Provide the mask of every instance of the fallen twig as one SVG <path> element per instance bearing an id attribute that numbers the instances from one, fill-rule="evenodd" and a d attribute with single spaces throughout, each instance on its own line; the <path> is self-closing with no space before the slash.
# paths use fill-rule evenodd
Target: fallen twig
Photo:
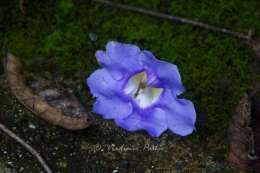
<path id="1" fill-rule="evenodd" d="M 235 37 L 246 40 L 251 40 L 252 38 L 252 34 L 249 30 L 248 34 L 241 33 L 239 32 L 235 32 L 228 29 L 214 26 L 201 22 L 195 21 L 181 17 L 170 15 L 154 11 L 145 9 L 138 7 L 130 6 L 125 4 L 115 3 L 108 0 L 92 0 L 95 2 L 101 3 L 109 6 L 117 8 L 124 9 L 135 12 L 150 16 L 158 17 L 158 18 L 170 20 L 175 22 L 185 24 L 189 24 L 193 26 L 202 28 L 215 32 L 219 32 L 230 35 L 234 37 Z"/>
<path id="2" fill-rule="evenodd" d="M 47 164 L 38 152 L 23 140 L 10 130 L 1 123 L 0 124 L 0 129 L 5 133 L 12 138 L 17 142 L 27 149 L 32 155 L 36 157 L 38 161 L 46 171 L 48 173 L 52 173 L 51 169 L 49 167 Z"/>
<path id="3" fill-rule="evenodd" d="M 25 14 L 24 5 L 24 0 L 20 0 L 19 2 L 19 6 L 20 10 L 23 15 Z"/>

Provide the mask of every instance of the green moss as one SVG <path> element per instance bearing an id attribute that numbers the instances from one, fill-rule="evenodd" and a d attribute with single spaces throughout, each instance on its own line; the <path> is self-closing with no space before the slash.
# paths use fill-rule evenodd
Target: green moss
<path id="1" fill-rule="evenodd" d="M 185 97 L 194 101 L 198 114 L 197 132 L 193 134 L 199 137 L 219 133 L 224 134 L 233 108 L 243 93 L 250 87 L 253 75 L 249 68 L 253 55 L 246 45 L 239 40 L 231 38 L 227 36 L 206 31 L 186 25 L 180 25 L 116 9 L 82 1 L 63 0 L 58 2 L 48 1 L 44 3 L 38 0 L 25 2 L 25 15 L 21 15 L 17 1 L 12 1 L 4 7 L 2 11 L 8 11 L 12 6 L 12 12 L 5 18 L 1 18 L 7 29 L 0 41 L 7 48 L 3 53 L 8 50 L 23 58 L 31 71 L 39 72 L 44 71 L 58 72 L 68 77 L 80 71 L 87 76 L 98 67 L 94 54 L 97 49 L 103 49 L 107 41 L 114 40 L 138 44 L 143 49 L 151 50 L 160 59 L 177 64 L 180 70 L 184 84 L 188 88 Z M 153 0 L 148 3 L 143 0 L 132 1 L 128 0 L 121 1 L 117 1 L 181 16 L 196 19 L 220 26 L 224 26 L 237 31 L 246 32 L 253 27 L 256 35 L 260 36 L 260 23 L 258 11 L 259 1 L 253 0 L 245 2 L 241 0 L 226 0 L 210 1 L 203 0 L 199 2 L 193 0 L 183 1 L 165 1 Z M 89 33 L 96 33 L 99 39 L 94 42 L 90 40 Z M 208 121 L 202 121 L 204 115 Z"/>
<path id="2" fill-rule="evenodd" d="M 67 14 L 73 10 L 74 6 L 73 2 L 70 0 L 61 0 L 59 4 L 59 6 L 63 13 Z"/>

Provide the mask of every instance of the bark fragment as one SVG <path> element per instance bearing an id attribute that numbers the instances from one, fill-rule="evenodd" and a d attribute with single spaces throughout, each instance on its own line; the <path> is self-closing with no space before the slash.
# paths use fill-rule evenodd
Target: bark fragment
<path id="1" fill-rule="evenodd" d="M 260 171 L 260 103 L 256 98 L 257 93 L 258 95 L 258 91 L 255 91 L 250 94 L 245 94 L 243 98 L 240 101 L 236 108 L 230 124 L 228 132 L 229 140 L 229 153 L 227 157 L 227 164 L 228 166 L 237 170 L 250 171 Z"/>

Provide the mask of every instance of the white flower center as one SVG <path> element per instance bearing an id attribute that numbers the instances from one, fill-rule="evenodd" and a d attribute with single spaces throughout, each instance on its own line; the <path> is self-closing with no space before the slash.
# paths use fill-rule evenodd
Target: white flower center
<path id="1" fill-rule="evenodd" d="M 124 92 L 128 95 L 130 95 L 141 108 L 145 108 L 157 101 L 161 94 L 163 90 L 163 88 L 152 88 L 147 86 L 147 74 L 144 72 L 140 72 L 130 78 L 127 83 L 125 87 Z"/>

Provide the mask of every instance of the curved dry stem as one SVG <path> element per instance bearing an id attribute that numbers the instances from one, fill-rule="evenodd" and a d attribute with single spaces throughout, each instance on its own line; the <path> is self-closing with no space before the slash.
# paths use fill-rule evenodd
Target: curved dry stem
<path id="1" fill-rule="evenodd" d="M 17 142 L 23 146 L 25 148 L 34 156 L 35 156 L 39 163 L 40 163 L 47 173 L 52 173 L 52 172 L 48 165 L 37 151 L 23 140 L 10 130 L 2 124 L 0 122 L 0 129 L 5 133 L 12 138 Z"/>

